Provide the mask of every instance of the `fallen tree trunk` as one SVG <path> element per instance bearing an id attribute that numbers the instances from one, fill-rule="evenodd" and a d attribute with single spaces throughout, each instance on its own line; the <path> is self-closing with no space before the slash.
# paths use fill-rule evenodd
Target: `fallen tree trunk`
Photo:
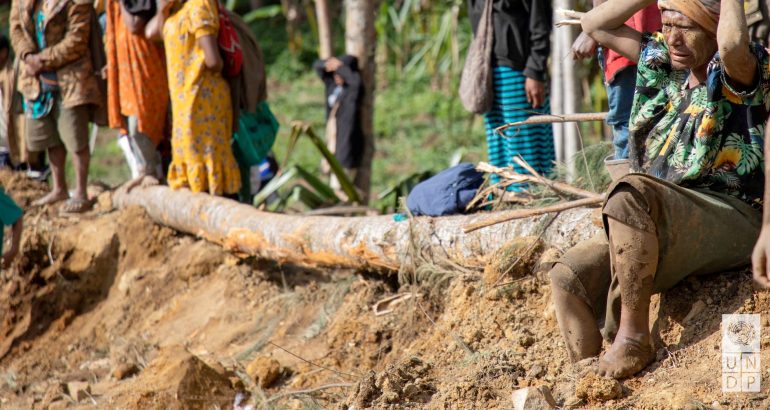
<path id="1" fill-rule="evenodd" d="M 436 263 L 446 262 L 479 269 L 485 265 L 486 256 L 514 237 L 540 234 L 545 216 L 535 217 L 502 223 L 477 232 L 465 234 L 462 227 L 493 217 L 494 213 L 484 213 L 435 218 L 420 217 L 398 222 L 391 216 L 354 217 L 308 216 L 268 213 L 222 198 L 159 186 L 134 188 L 130 193 L 116 192 L 113 198 L 115 205 L 121 208 L 135 205 L 143 207 L 154 221 L 180 231 L 192 234 L 222 245 L 233 251 L 280 261 L 306 265 L 381 270 L 391 273 L 411 264 L 419 264 L 418 258 Z M 581 208 L 561 212 L 554 222 L 550 224 L 541 237 L 553 246 L 566 248 L 591 235 L 599 229 L 591 223 L 590 209 Z"/>

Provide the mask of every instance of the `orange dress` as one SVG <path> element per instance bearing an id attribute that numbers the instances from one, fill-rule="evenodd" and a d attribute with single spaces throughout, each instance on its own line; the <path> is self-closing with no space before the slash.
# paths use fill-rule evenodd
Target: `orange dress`
<path id="1" fill-rule="evenodd" d="M 122 11 L 118 0 L 107 0 L 107 27 L 105 37 L 105 46 L 108 64 L 108 111 L 110 127 L 119 128 L 126 132 L 125 117 L 133 116 L 137 118 L 138 130 L 148 136 L 157 146 L 163 138 L 169 103 L 169 95 L 164 51 L 162 45 L 148 40 L 142 36 L 131 34 L 123 22 L 121 14 Z"/>

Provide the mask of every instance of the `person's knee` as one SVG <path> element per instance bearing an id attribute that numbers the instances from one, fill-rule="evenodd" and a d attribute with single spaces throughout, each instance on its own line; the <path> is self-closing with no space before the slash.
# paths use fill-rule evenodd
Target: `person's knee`
<path id="1" fill-rule="evenodd" d="M 549 277 L 552 291 L 552 299 L 557 310 L 560 309 L 567 309 L 573 303 L 576 298 L 590 306 L 590 302 L 585 295 L 584 287 L 579 278 L 568 265 L 558 261 L 552 268 L 549 273 Z"/>

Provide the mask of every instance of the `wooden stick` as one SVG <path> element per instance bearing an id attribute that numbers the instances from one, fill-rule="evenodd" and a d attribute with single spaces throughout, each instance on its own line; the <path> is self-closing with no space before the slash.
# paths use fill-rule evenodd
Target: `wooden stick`
<path id="1" fill-rule="evenodd" d="M 600 196 L 599 198 L 585 198 L 574 201 L 556 204 L 540 208 L 520 209 L 508 211 L 503 214 L 487 220 L 470 224 L 463 227 L 463 233 L 469 233 L 482 228 L 506 222 L 513 220 L 536 216 L 548 213 L 559 212 L 574 208 L 595 205 L 602 203 L 605 200 Z"/>
<path id="2" fill-rule="evenodd" d="M 553 114 L 549 115 L 534 115 L 523 121 L 509 123 L 496 128 L 495 131 L 498 132 L 513 127 L 525 125 L 536 124 L 555 123 L 574 122 L 597 121 L 601 121 L 605 120 L 608 114 L 607 112 L 600 112 L 598 113 L 581 113 L 557 115 Z"/>
<path id="3" fill-rule="evenodd" d="M 515 182 L 524 182 L 541 183 L 558 192 L 565 193 L 586 198 L 601 199 L 602 195 L 578 188 L 562 182 L 550 180 L 541 176 L 536 171 L 534 175 L 526 175 L 517 173 L 509 168 L 499 168 L 485 162 L 481 162 L 477 165 L 476 169 L 482 172 L 494 173 L 499 175 L 506 179 L 512 180 Z"/>
<path id="4" fill-rule="evenodd" d="M 586 190 L 578 188 L 568 184 L 548 179 L 539 174 L 536 170 L 521 157 L 517 155 L 513 159 L 517 164 L 539 179 L 544 184 L 553 190 L 565 193 L 588 198 L 597 198 L 603 195 Z"/>

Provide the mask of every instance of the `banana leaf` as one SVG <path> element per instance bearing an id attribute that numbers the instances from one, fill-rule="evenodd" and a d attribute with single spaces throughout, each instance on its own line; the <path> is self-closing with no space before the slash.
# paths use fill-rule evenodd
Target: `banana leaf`
<path id="1" fill-rule="evenodd" d="M 319 179 L 319 178 L 298 165 L 294 165 L 299 177 L 303 179 L 306 183 L 312 187 L 319 196 L 323 198 L 325 203 L 330 204 L 336 204 L 342 202 L 330 186 Z"/>
<path id="2" fill-rule="evenodd" d="M 258 207 L 266 201 L 272 194 L 277 192 L 297 176 L 298 172 L 296 168 L 292 167 L 274 178 L 254 196 L 253 206 Z"/>
<path id="3" fill-rule="evenodd" d="M 330 166 L 332 171 L 338 180 L 344 193 L 347 195 L 349 202 L 362 203 L 359 195 L 353 184 L 342 166 L 333 154 L 328 149 L 325 144 L 310 127 L 306 127 L 305 134 L 308 136 Z"/>

